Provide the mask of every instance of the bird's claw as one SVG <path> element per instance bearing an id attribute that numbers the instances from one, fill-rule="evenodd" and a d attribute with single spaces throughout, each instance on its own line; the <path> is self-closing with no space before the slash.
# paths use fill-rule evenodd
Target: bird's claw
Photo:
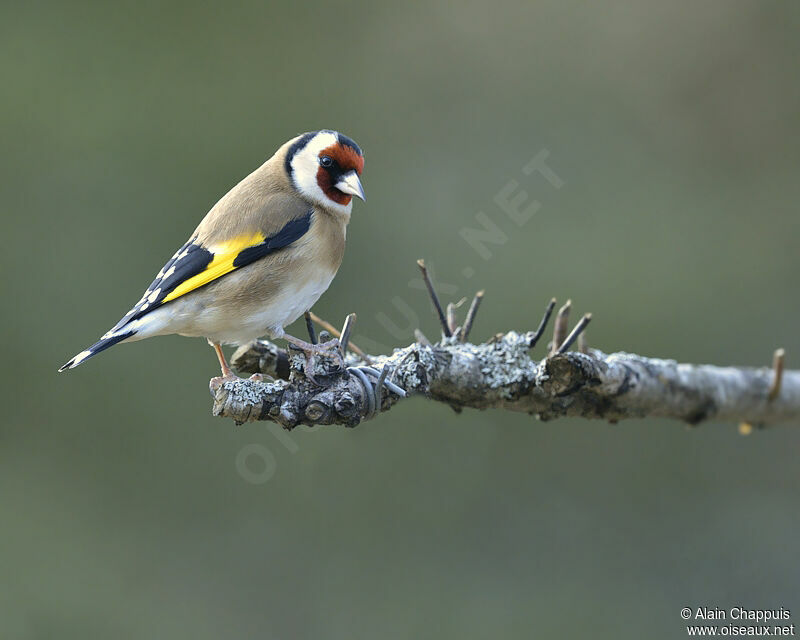
<path id="1" fill-rule="evenodd" d="M 242 382 L 246 381 L 263 382 L 265 376 L 261 373 L 255 373 L 248 377 L 247 379 L 236 376 L 233 372 L 229 372 L 228 374 L 211 378 L 209 382 L 209 389 L 213 396 L 222 385 L 227 382 L 235 382 L 237 381 Z"/>
<path id="2" fill-rule="evenodd" d="M 217 390 L 226 382 L 230 382 L 243 380 L 231 372 L 229 374 L 222 376 L 218 376 L 210 379 L 209 388 L 213 394 Z"/>
<path id="3" fill-rule="evenodd" d="M 333 339 L 326 342 L 318 344 L 305 343 L 301 344 L 290 343 L 290 348 L 299 350 L 305 355 L 304 374 L 309 381 L 316 386 L 325 386 L 318 381 L 314 375 L 315 367 L 314 355 L 329 357 L 337 360 L 338 368 L 344 370 L 345 364 L 338 339 Z"/>

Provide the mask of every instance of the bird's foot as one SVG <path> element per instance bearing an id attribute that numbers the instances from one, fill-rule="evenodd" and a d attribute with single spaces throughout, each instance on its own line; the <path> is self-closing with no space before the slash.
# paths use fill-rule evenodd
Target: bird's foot
<path id="1" fill-rule="evenodd" d="M 226 382 L 231 382 L 240 380 L 242 379 L 235 375 L 232 371 L 228 371 L 225 375 L 211 378 L 209 384 L 209 388 L 213 394 L 217 390 Z"/>
<path id="2" fill-rule="evenodd" d="M 210 378 L 209 387 L 213 395 L 225 382 L 247 381 L 264 382 L 264 376 L 260 373 L 253 373 L 250 377 L 245 379 L 235 375 L 232 371 L 229 370 L 226 375 Z"/>
<path id="3" fill-rule="evenodd" d="M 316 368 L 314 357 L 315 355 L 333 359 L 337 361 L 336 368 L 342 370 L 346 368 L 338 339 L 333 339 L 323 343 L 317 344 L 309 343 L 290 336 L 284 336 L 290 346 L 302 352 L 305 356 L 304 374 L 307 379 L 317 386 L 322 386 L 314 376 Z M 329 373 L 326 369 L 324 373 Z"/>

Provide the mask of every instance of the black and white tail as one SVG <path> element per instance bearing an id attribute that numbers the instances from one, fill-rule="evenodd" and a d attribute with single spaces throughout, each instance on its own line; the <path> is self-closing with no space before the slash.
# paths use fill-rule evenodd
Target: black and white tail
<path id="1" fill-rule="evenodd" d="M 137 333 L 136 330 L 131 330 L 116 332 L 106 336 L 85 350 L 75 356 L 59 368 L 59 372 L 74 368 L 88 359 L 110 347 L 131 337 Z"/>

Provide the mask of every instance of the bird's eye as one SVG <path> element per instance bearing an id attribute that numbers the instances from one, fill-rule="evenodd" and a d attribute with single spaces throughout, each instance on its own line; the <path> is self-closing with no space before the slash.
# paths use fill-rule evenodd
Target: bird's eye
<path id="1" fill-rule="evenodd" d="M 333 164 L 333 159 L 329 156 L 322 156 L 319 160 L 320 165 L 323 167 L 328 168 L 332 166 Z"/>

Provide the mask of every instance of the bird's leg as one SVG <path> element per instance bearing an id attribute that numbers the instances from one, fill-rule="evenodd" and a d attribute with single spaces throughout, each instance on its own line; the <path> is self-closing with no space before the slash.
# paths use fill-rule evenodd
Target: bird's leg
<path id="1" fill-rule="evenodd" d="M 213 348 L 217 356 L 221 368 L 222 376 L 220 377 L 216 377 L 211 380 L 212 386 L 217 386 L 226 381 L 239 380 L 240 378 L 233 373 L 228 364 L 225 357 L 220 344 L 207 339 L 209 345 Z M 253 373 L 248 380 L 263 381 L 263 375 L 260 373 Z"/>
<path id="2" fill-rule="evenodd" d="M 306 357 L 305 372 L 306 377 L 315 385 L 320 386 L 313 376 L 314 368 L 314 355 L 334 356 L 339 362 L 342 369 L 345 365 L 341 352 L 338 339 L 333 339 L 324 343 L 318 344 L 313 344 L 294 337 L 287 334 L 283 334 L 283 338 L 288 342 L 296 347 L 304 353 Z"/>
<path id="3" fill-rule="evenodd" d="M 212 341 L 208 340 L 209 345 L 213 348 L 217 356 L 221 368 L 222 378 L 229 379 L 235 378 L 235 375 L 229 367 L 220 344 Z"/>
<path id="4" fill-rule="evenodd" d="M 216 382 L 220 383 L 229 380 L 236 380 L 241 379 L 233 373 L 229 366 L 219 343 L 216 343 L 210 340 L 207 340 L 209 345 L 213 348 L 217 356 L 221 368 L 222 376 L 212 379 L 212 382 Z M 263 374 L 259 373 L 253 373 L 248 380 L 263 381 Z"/>

